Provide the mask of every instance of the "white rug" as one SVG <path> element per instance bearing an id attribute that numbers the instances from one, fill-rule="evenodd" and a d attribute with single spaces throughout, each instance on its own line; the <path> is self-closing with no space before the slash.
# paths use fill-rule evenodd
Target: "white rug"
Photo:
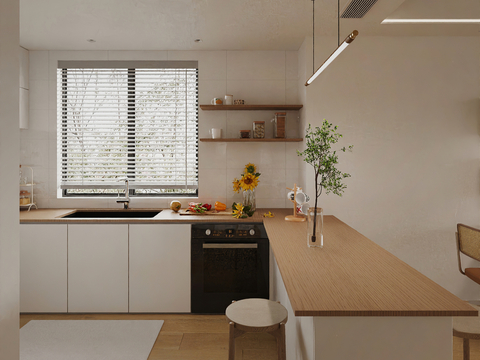
<path id="1" fill-rule="evenodd" d="M 164 321 L 160 320 L 32 320 L 20 329 L 20 360 L 147 360 Z"/>

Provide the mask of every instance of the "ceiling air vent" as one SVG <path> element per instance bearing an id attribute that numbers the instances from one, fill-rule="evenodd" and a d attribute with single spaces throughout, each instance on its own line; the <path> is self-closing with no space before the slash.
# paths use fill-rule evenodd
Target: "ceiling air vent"
<path id="1" fill-rule="evenodd" d="M 341 15 L 341 18 L 363 18 L 363 17 L 371 8 L 378 0 L 352 0 Z"/>

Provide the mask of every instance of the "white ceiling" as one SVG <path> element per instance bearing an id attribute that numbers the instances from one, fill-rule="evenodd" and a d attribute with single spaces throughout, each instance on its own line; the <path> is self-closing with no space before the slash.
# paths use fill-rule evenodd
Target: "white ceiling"
<path id="1" fill-rule="evenodd" d="M 297 50 L 306 36 L 312 36 L 312 0 L 41 0 L 20 0 L 20 42 L 23 47 L 32 50 L 46 49 L 53 50 L 272 50 Z M 363 19 L 341 19 L 341 39 L 357 28 L 362 35 L 411 36 L 427 35 L 480 36 L 480 24 L 379 24 L 386 18 L 402 19 L 409 18 L 457 18 L 480 19 L 480 0 L 379 0 Z M 337 0 L 315 0 L 315 35 L 337 35 Z M 341 11 L 351 0 L 341 0 Z M 89 43 L 86 39 L 95 39 L 96 43 Z M 199 44 L 193 41 L 198 38 L 203 39 Z"/>

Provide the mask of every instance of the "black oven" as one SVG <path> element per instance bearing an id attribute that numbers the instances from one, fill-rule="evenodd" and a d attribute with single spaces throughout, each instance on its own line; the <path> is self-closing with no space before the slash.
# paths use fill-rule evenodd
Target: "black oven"
<path id="1" fill-rule="evenodd" d="M 217 223 L 213 224 L 192 224 L 191 255 L 191 309 L 192 313 L 224 314 L 227 306 L 234 300 L 239 300 L 247 298 L 269 298 L 269 244 L 263 224 L 231 223 Z"/>

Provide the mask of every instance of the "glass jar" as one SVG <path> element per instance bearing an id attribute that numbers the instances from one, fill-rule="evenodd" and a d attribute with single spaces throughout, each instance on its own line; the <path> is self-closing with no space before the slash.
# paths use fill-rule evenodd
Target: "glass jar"
<path id="1" fill-rule="evenodd" d="M 253 138 L 265 138 L 265 121 L 254 121 L 253 124 Z"/>
<path id="2" fill-rule="evenodd" d="M 240 130 L 240 138 L 250 138 L 250 132 L 252 131 L 248 130 Z"/>
<path id="3" fill-rule="evenodd" d="M 323 209 L 321 208 L 310 207 L 308 210 L 307 219 L 307 243 L 308 247 L 316 247 L 323 248 Z"/>
<path id="4" fill-rule="evenodd" d="M 277 138 L 285 138 L 286 122 L 286 112 L 277 112 L 276 114 L 275 112 L 274 125 L 274 137 Z"/>
<path id="5" fill-rule="evenodd" d="M 30 204 L 31 201 L 30 194 L 31 196 L 30 192 L 29 192 L 25 190 L 21 190 L 19 195 L 19 199 L 20 205 L 26 205 Z"/>

